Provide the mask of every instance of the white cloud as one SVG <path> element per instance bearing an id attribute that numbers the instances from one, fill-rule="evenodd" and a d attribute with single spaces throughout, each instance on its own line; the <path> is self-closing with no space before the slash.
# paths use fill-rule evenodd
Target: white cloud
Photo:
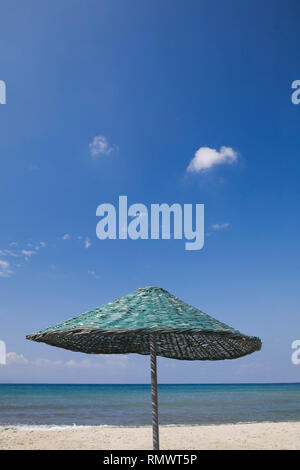
<path id="1" fill-rule="evenodd" d="M 6 256 L 18 257 L 19 255 L 12 251 L 7 249 L 3 250 L 2 249 L 0 254 Z"/>
<path id="2" fill-rule="evenodd" d="M 86 237 L 84 244 L 85 248 L 88 249 L 91 245 L 91 243 L 88 237 Z"/>
<path id="3" fill-rule="evenodd" d="M 19 354 L 15 352 L 10 352 L 6 354 L 6 363 L 9 364 L 13 364 L 11 363 L 18 364 L 28 364 L 29 362 L 29 360 L 25 358 L 23 354 Z"/>
<path id="4" fill-rule="evenodd" d="M 25 265 L 25 263 L 21 264 L 24 260 L 27 264 L 37 255 L 41 254 L 45 247 L 48 247 L 52 245 L 51 241 L 38 241 L 36 242 L 31 240 L 30 242 L 25 242 L 22 249 L 21 244 L 14 241 L 9 243 L 10 249 L 0 249 L 0 278 L 5 278 L 14 275 L 20 267 Z M 91 247 L 92 243 L 88 236 L 78 235 L 78 236 L 65 233 L 59 239 L 63 241 L 74 240 L 82 247 L 88 249 Z M 53 271 L 57 269 L 54 264 L 50 266 Z"/>
<path id="5" fill-rule="evenodd" d="M 96 158 L 97 157 L 103 155 L 109 156 L 116 148 L 116 146 L 114 145 L 110 145 L 107 140 L 105 136 L 95 136 L 93 140 L 89 145 L 91 156 Z"/>
<path id="6" fill-rule="evenodd" d="M 9 277 L 12 273 L 9 262 L 2 260 L 0 260 L 0 277 Z"/>
<path id="7" fill-rule="evenodd" d="M 23 249 L 21 252 L 23 256 L 24 256 L 26 261 L 32 256 L 37 254 L 36 251 L 32 250 L 27 250 Z"/>
<path id="8" fill-rule="evenodd" d="M 214 224 L 210 227 L 214 230 L 221 230 L 229 227 L 231 225 L 228 223 L 220 223 L 222 224 L 217 223 L 215 224 Z"/>
<path id="9" fill-rule="evenodd" d="M 47 245 L 46 243 L 42 241 L 43 242 L 39 242 L 34 248 L 37 252 L 38 251 L 42 248 L 46 247 Z"/>
<path id="10" fill-rule="evenodd" d="M 237 160 L 238 154 L 235 150 L 230 147 L 221 146 L 220 151 L 218 151 L 215 149 L 207 147 L 200 147 L 196 152 L 193 158 L 189 164 L 187 170 L 189 172 L 204 172 L 208 170 L 215 165 L 225 163 L 232 163 Z"/>
<path id="11" fill-rule="evenodd" d="M 14 274 L 15 268 L 20 268 L 21 266 L 19 259 L 23 258 L 25 261 L 29 261 L 31 257 L 38 254 L 41 248 L 43 248 L 47 246 L 46 242 L 43 241 L 35 243 L 29 243 L 25 244 L 26 248 L 22 249 L 17 247 L 20 245 L 14 241 L 9 244 L 9 246 L 14 247 L 13 251 L 10 249 L 6 249 L 0 250 L 0 256 L 7 258 L 12 258 L 10 264 L 8 261 L 0 260 L 0 277 L 8 277 Z"/>
<path id="12" fill-rule="evenodd" d="M 124 368 L 127 366 L 128 356 L 124 355 L 116 356 L 102 356 L 100 361 L 94 361 L 90 359 L 83 359 L 78 361 L 74 360 L 70 360 L 62 364 L 69 368 L 103 368 L 108 366 L 111 367 L 119 367 Z"/>
<path id="13" fill-rule="evenodd" d="M 18 364 L 29 365 L 39 367 L 58 367 L 58 366 L 70 368 L 103 368 L 108 366 L 111 367 L 115 366 L 124 368 L 127 364 L 128 356 L 124 355 L 108 356 L 102 356 L 97 360 L 86 359 L 62 361 L 63 360 L 52 360 L 45 358 L 40 358 L 32 360 L 27 359 L 23 354 L 19 354 L 15 352 L 10 352 L 6 354 L 6 361 L 7 365 Z"/>
<path id="14" fill-rule="evenodd" d="M 70 360 L 65 363 L 65 366 L 71 368 L 75 368 L 80 367 L 89 368 L 95 366 L 91 360 L 89 359 L 84 359 L 80 361 Z"/>

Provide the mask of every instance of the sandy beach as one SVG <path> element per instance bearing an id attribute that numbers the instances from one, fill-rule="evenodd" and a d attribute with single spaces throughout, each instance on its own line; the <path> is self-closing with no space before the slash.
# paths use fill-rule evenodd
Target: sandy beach
<path id="1" fill-rule="evenodd" d="M 224 449 L 300 449 L 300 422 L 283 422 L 281 423 L 259 423 L 224 425 L 166 427 L 162 426 L 160 430 L 161 449 L 168 450 L 177 449 L 181 450 Z M 123 427 L 80 427 L 75 428 L 36 430 L 38 429 L 4 429 L 0 431 L 0 449 L 5 450 L 16 449 L 47 450 L 62 449 L 66 450 L 77 449 L 112 450 L 127 450 L 138 449 L 151 450 L 152 436 L 150 427 L 129 428 Z"/>

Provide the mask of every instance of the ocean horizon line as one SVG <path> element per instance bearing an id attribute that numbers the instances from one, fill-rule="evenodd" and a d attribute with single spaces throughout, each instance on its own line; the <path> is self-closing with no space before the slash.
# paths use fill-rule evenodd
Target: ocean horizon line
<path id="1" fill-rule="evenodd" d="M 138 386 L 138 385 L 145 386 L 151 385 L 151 382 L 146 383 L 142 382 L 134 383 L 128 383 L 124 382 L 112 383 L 107 382 L 103 383 L 98 383 L 88 382 L 84 383 L 76 382 L 0 382 L 0 386 L 3 385 L 57 385 L 87 385 L 91 386 L 96 385 L 110 386 L 115 385 L 123 386 L 127 385 Z M 174 386 L 183 385 L 210 385 L 208 386 L 215 385 L 289 385 L 287 384 L 295 385 L 300 384 L 300 381 L 296 382 L 204 382 L 178 382 L 174 383 L 160 382 L 157 386 L 166 385 Z"/>

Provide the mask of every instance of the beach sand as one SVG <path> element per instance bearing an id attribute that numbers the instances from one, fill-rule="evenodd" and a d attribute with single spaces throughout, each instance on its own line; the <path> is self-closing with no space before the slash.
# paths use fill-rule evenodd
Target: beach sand
<path id="1" fill-rule="evenodd" d="M 160 427 L 160 433 L 161 449 L 166 450 L 239 449 L 300 449 L 300 422 L 284 422 L 280 423 L 259 423 L 224 425 L 194 426 L 184 426 Z M 30 449 L 34 450 L 43 449 L 66 449 L 123 450 L 135 450 L 140 449 L 151 450 L 152 440 L 151 427 L 134 428 L 118 427 L 77 427 L 79 428 L 51 429 L 4 429 L 0 430 L 0 449 Z"/>

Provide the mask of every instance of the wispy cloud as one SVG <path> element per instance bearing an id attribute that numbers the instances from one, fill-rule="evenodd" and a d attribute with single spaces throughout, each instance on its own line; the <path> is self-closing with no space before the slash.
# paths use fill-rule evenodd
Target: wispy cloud
<path id="1" fill-rule="evenodd" d="M 221 230 L 229 227 L 230 225 L 230 223 L 215 223 L 217 224 L 213 224 L 211 227 L 212 230 Z"/>
<path id="2" fill-rule="evenodd" d="M 10 277 L 12 274 L 12 272 L 10 268 L 10 264 L 9 262 L 4 260 L 0 260 L 0 277 Z"/>
<path id="3" fill-rule="evenodd" d="M 21 252 L 23 256 L 24 254 L 25 259 L 29 259 L 32 256 L 37 254 L 38 253 L 34 250 L 29 250 L 23 249 Z"/>
<path id="4" fill-rule="evenodd" d="M 110 145 L 107 140 L 105 136 L 95 136 L 93 140 L 89 145 L 90 151 L 92 157 L 96 158 L 102 155 L 102 156 L 106 156 L 110 155 L 113 151 L 117 149 L 118 148 L 114 145 Z"/>
<path id="5" fill-rule="evenodd" d="M 40 249 L 46 247 L 46 243 L 43 241 L 35 243 L 30 242 L 24 245 L 27 247 L 23 249 L 18 247 L 19 244 L 16 242 L 12 242 L 8 245 L 14 248 L 13 250 L 9 249 L 4 249 L 0 250 L 0 256 L 5 257 L 5 260 L 0 260 L 0 277 L 8 277 L 15 273 L 15 268 L 19 268 L 23 265 L 20 262 L 21 258 L 27 261 L 33 256 L 38 254 Z M 10 259 L 8 262 L 7 258 Z"/>
<path id="6" fill-rule="evenodd" d="M 29 360 L 25 358 L 23 354 L 19 354 L 15 352 L 10 352 L 6 354 L 6 363 L 9 364 L 28 364 L 29 362 Z"/>
<path id="7" fill-rule="evenodd" d="M 88 270 L 88 274 L 96 279 L 100 279 L 100 278 L 97 274 L 95 270 Z"/>
<path id="8" fill-rule="evenodd" d="M 64 234 L 62 238 L 62 240 L 68 240 L 72 237 L 68 234 Z"/>
<path id="9" fill-rule="evenodd" d="M 66 361 L 60 360 L 52 360 L 45 358 L 40 358 L 32 360 L 27 359 L 23 354 L 19 354 L 15 352 L 10 352 L 6 354 L 6 361 L 7 365 L 18 365 L 42 367 L 54 367 L 81 368 L 103 368 L 109 366 L 121 367 L 123 368 L 127 366 L 128 356 L 124 355 L 107 357 L 109 356 L 100 356 L 100 360 L 85 359 L 79 360 L 70 360 Z"/>
<path id="10" fill-rule="evenodd" d="M 230 147 L 222 146 L 219 151 L 215 149 L 207 147 L 200 147 L 196 152 L 193 159 L 192 159 L 187 168 L 187 172 L 193 172 L 198 173 L 207 171 L 214 166 L 220 164 L 228 163 L 232 163 L 238 159 L 238 153 L 234 149 Z"/>
<path id="11" fill-rule="evenodd" d="M 0 250 L 0 255 L 10 257 L 8 256 L 15 257 L 21 256 L 13 251 L 6 249 L 3 250 Z"/>
<path id="12" fill-rule="evenodd" d="M 51 247 L 51 240 L 35 242 L 31 240 L 27 242 L 23 242 L 23 248 L 19 242 L 10 242 L 9 245 L 10 249 L 5 248 L 0 250 L 0 278 L 9 277 L 16 273 L 17 269 L 18 269 L 25 265 L 21 263 L 23 260 L 27 262 L 39 254 L 47 247 Z M 89 237 L 71 235 L 66 233 L 58 238 L 62 243 L 67 240 L 71 240 L 87 250 L 92 244 Z M 56 271 L 56 266 L 52 265 L 51 269 Z"/>

